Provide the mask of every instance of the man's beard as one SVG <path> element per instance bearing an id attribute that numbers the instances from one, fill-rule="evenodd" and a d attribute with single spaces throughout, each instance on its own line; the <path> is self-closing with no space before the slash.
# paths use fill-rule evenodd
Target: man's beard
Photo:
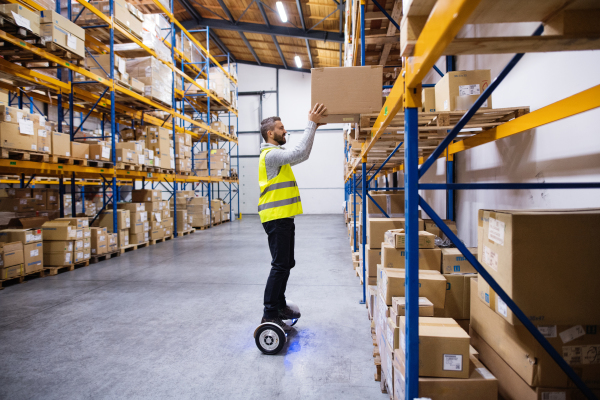
<path id="1" fill-rule="evenodd" d="M 280 146 L 285 144 L 286 142 L 286 140 L 283 134 L 279 136 L 275 135 L 274 134 L 274 139 Z"/>

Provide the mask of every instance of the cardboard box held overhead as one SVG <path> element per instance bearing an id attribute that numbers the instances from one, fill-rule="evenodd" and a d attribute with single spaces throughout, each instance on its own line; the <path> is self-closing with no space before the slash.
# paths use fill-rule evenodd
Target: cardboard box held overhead
<path id="1" fill-rule="evenodd" d="M 381 110 L 383 103 L 382 88 L 383 80 L 383 66 L 366 66 L 364 67 L 348 67 L 316 68 L 311 70 L 311 108 L 316 103 L 324 104 L 327 108 L 327 116 L 320 122 L 329 123 L 353 123 L 358 122 L 358 114 L 377 113 Z"/>

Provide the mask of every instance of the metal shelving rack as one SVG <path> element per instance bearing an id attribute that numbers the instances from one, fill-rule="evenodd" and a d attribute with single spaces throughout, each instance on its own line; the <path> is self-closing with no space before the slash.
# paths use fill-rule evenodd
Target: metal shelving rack
<path id="1" fill-rule="evenodd" d="M 26 82 L 54 93 L 58 110 L 58 131 L 62 133 L 62 124 L 66 108 L 69 116 L 71 141 L 90 115 L 102 120 L 102 139 L 105 131 L 105 118 L 109 118 L 113 166 L 116 154 L 117 123 L 134 128 L 136 123 L 168 127 L 172 129 L 174 142 L 176 132 L 184 132 L 192 135 L 194 145 L 206 143 L 209 150 L 212 144 L 228 143 L 230 151 L 237 148 L 237 137 L 215 131 L 210 126 L 211 118 L 215 118 L 216 112 L 211 112 L 210 105 L 227 113 L 230 122 L 233 114 L 237 120 L 237 110 L 210 91 L 209 68 L 215 66 L 223 70 L 237 94 L 237 80 L 217 62 L 214 56 L 193 37 L 158 0 L 152 0 L 170 22 L 170 31 L 165 39 L 170 38 L 171 61 L 161 60 L 153 50 L 114 21 L 114 0 L 110 0 L 110 11 L 108 17 L 85 0 L 77 0 L 81 5 L 101 19 L 105 24 L 83 27 L 85 29 L 103 29 L 109 36 L 108 46 L 86 33 L 86 56 L 94 58 L 90 50 L 100 54 L 110 54 L 110 69 L 107 79 L 92 73 L 81 67 L 7 33 L 0 30 L 1 40 L 56 65 L 56 78 L 0 58 L 0 65 L 4 71 L 18 77 L 18 82 Z M 206 185 L 209 197 L 212 183 L 224 183 L 229 186 L 229 203 L 237 195 L 239 211 L 239 185 L 237 179 L 210 176 L 204 177 L 179 174 L 168 174 L 83 166 L 0 159 L 0 174 L 20 176 L 19 185 L 26 188 L 37 177 L 57 177 L 55 181 L 39 181 L 40 184 L 58 184 L 60 196 L 60 215 L 65 216 L 63 197 L 65 192 L 64 177 L 70 180 L 72 195 L 76 193 L 75 186 L 80 185 L 82 195 L 87 184 L 86 179 L 97 180 L 92 184 L 101 185 L 103 189 L 103 206 L 100 212 L 109 206 L 116 210 L 120 185 L 130 184 L 136 189 L 136 181 L 141 181 L 143 189 L 149 181 L 153 190 L 160 185 L 175 198 L 178 187 L 185 188 L 190 183 L 195 190 L 200 185 Z M 158 59 L 172 70 L 173 82 L 171 108 L 114 83 L 115 56 L 119 53 L 115 49 L 115 33 L 127 41 L 136 44 L 148 54 Z M 8 90 L 11 102 L 16 100 L 20 108 L 27 104 L 31 113 L 36 111 L 44 115 L 35 105 L 33 100 L 52 105 L 51 97 L 32 92 L 26 96 L 20 87 L 0 81 L 0 88 Z M 205 61 L 205 71 L 186 57 L 175 45 L 175 27 L 193 43 Z M 160 110 L 170 114 L 165 121 L 130 107 L 116 103 L 115 93 L 143 104 L 153 110 Z M 185 92 L 175 88 L 176 76 L 181 78 L 182 84 L 194 85 L 206 99 L 205 103 L 192 98 Z M 102 84 L 104 88 L 100 95 L 78 88 L 79 84 Z M 24 5 L 34 11 L 40 11 L 45 8 L 36 2 L 25 0 Z M 67 1 L 67 18 L 73 22 L 79 17 L 73 15 L 71 1 Z M 203 111 L 192 118 L 184 115 L 189 107 Z M 201 86 L 195 80 L 199 75 L 206 76 L 208 89 Z M 73 73 L 82 74 L 87 80 L 83 82 L 74 82 Z M 175 202 L 174 225 L 173 234 L 177 237 L 177 215 Z M 75 130 L 75 112 L 79 113 L 80 126 Z M 55 11 L 61 15 L 61 2 L 57 0 Z M 67 82 L 62 81 L 63 68 L 68 74 Z M 72 198 L 72 213 L 74 216 L 76 203 Z M 201 131 L 201 135 L 191 131 L 192 127 Z M 117 225 L 116 212 L 113 221 L 115 230 Z M 190 72 L 197 72 L 196 78 L 189 76 Z M 11 3 L 24 4 L 15 0 L 7 0 Z M 9 179 L 3 182 L 13 184 Z M 85 208 L 85 198 L 81 204 Z M 81 105 L 82 101 L 90 105 Z"/>
<path id="2" fill-rule="evenodd" d="M 573 189 L 600 188 L 600 183 L 454 183 L 454 154 L 600 107 L 600 85 L 596 86 L 524 115 L 517 115 L 511 120 L 466 138 L 457 138 L 459 133 L 527 51 L 593 50 L 598 46 L 594 40 L 586 41 L 584 46 L 564 37 L 540 37 L 545 26 L 541 24 L 531 37 L 521 37 L 509 44 L 503 43 L 504 38 L 476 38 L 480 42 L 467 49 L 454 39 L 465 23 L 478 23 L 469 19 L 480 4 L 485 7 L 485 2 L 480 0 L 439 0 L 434 4 L 430 2 L 427 22 L 416 39 L 412 56 L 403 60 L 402 75 L 397 80 L 376 120 L 372 125 L 370 137 L 363 143 L 360 155 L 355 161 L 349 160 L 348 141 L 345 142 L 345 154 L 350 168 L 346 176 L 346 201 L 359 195 L 365 205 L 371 181 L 382 171 L 388 173 L 404 170 L 404 187 L 382 187 L 378 190 L 403 190 L 405 195 L 406 253 L 406 322 L 405 399 L 418 399 L 419 362 L 418 311 L 418 208 L 422 209 L 454 244 L 533 336 L 588 399 L 597 398 L 567 363 L 451 230 L 419 194 L 418 190 L 445 190 L 447 194 L 447 217 L 454 220 L 454 191 L 459 190 Z M 460 119 L 431 154 L 419 158 L 419 121 L 422 81 L 439 58 L 458 48 L 463 48 L 462 54 L 517 53 L 500 74 Z M 396 116 L 404 113 L 404 141 L 390 152 L 384 162 L 377 161 L 367 170 L 368 155 Z M 447 163 L 446 184 L 425 184 L 418 181 L 436 161 L 445 158 Z M 364 37 L 365 0 L 360 0 L 360 22 L 356 23 L 355 38 Z M 401 147 L 405 150 L 402 164 L 391 168 L 385 168 L 388 162 Z M 362 248 L 364 256 L 366 238 L 366 213 L 362 212 Z M 356 57 L 350 65 L 355 65 L 358 58 L 364 66 L 364 40 L 360 40 L 361 58 Z M 363 300 L 364 304 L 366 291 L 365 260 L 363 255 Z M 447 58 L 448 71 L 453 69 L 452 58 Z M 355 238 L 356 238 L 356 207 L 353 220 Z M 354 240 L 354 251 L 359 250 Z M 361 171 L 358 177 L 356 173 L 359 166 Z M 535 4 L 543 8 L 543 2 Z M 357 47 L 358 39 L 352 43 Z M 371 170 L 378 167 L 369 177 Z M 535 6 L 528 11 L 535 12 Z M 415 0 L 411 3 L 422 3 Z"/>

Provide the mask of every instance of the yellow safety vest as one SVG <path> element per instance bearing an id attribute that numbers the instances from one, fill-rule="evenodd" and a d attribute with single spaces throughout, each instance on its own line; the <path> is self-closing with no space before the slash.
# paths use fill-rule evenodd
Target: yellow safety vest
<path id="1" fill-rule="evenodd" d="M 303 213 L 299 190 L 293 173 L 290 164 L 282 165 L 279 172 L 273 179 L 268 180 L 265 159 L 266 154 L 273 149 L 267 149 L 261 152 L 259 160 L 259 184 L 261 192 L 258 205 L 258 211 L 262 223 L 273 220 L 291 217 Z"/>

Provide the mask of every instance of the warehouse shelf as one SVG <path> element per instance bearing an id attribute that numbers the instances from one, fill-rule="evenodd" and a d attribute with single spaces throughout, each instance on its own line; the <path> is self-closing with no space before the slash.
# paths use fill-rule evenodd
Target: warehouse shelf
<path id="1" fill-rule="evenodd" d="M 369 197 L 370 183 L 380 172 L 404 171 L 404 185 L 400 187 L 384 187 L 376 190 L 403 190 L 405 198 L 406 254 L 406 331 L 405 398 L 418 398 L 419 371 L 418 322 L 418 208 L 422 209 L 454 244 L 507 306 L 587 398 L 597 399 L 572 369 L 451 230 L 419 194 L 418 190 L 447 190 L 447 219 L 454 220 L 454 190 L 521 189 L 573 189 L 600 188 L 599 182 L 563 183 L 476 183 L 462 184 L 454 182 L 454 154 L 600 107 L 600 85 L 531 112 L 525 107 L 519 107 L 496 119 L 477 124 L 477 119 L 486 111 L 478 110 L 526 52 L 600 49 L 600 31 L 594 22 L 600 6 L 593 2 L 569 2 L 565 4 L 538 0 L 528 2 L 526 12 L 518 12 L 519 5 L 501 3 L 491 0 L 448 0 L 426 1 L 413 0 L 405 3 L 402 23 L 411 27 L 401 39 L 402 73 L 393 86 L 379 114 L 365 116 L 357 126 L 345 129 L 346 181 L 346 200 L 360 196 L 364 205 Z M 468 111 L 454 114 L 450 121 L 443 121 L 443 112 L 436 116 L 420 112 L 422 81 L 441 56 L 463 54 L 494 54 L 517 53 L 493 82 L 483 92 Z M 507 22 L 542 22 L 531 36 L 456 39 L 456 35 L 465 24 L 500 23 Z M 365 5 L 363 0 L 360 7 L 353 7 L 353 13 L 360 16 L 354 26 L 355 35 L 347 41 L 355 48 L 354 57 L 347 65 L 365 64 L 365 40 L 364 27 Z M 438 159 L 446 159 L 446 184 L 422 184 L 418 181 Z M 365 252 L 366 215 L 362 212 L 362 251 Z M 596 26 L 595 30 L 576 29 L 577 24 Z M 453 70 L 453 58 L 447 56 L 447 71 Z M 357 234 L 357 216 L 354 210 L 354 239 Z M 363 285 L 363 302 L 366 294 L 366 279 Z M 363 256 L 363 276 L 367 270 Z M 357 239 L 353 249 L 357 252 Z"/>
<path id="2" fill-rule="evenodd" d="M 192 62 L 175 44 L 175 25 L 182 26 L 159 1 L 153 1 L 168 18 L 171 26 L 163 40 L 170 53 L 170 58 L 161 57 L 130 30 L 119 25 L 114 17 L 106 15 L 85 0 L 78 0 L 82 8 L 94 14 L 103 24 L 84 26 L 86 55 L 91 59 L 95 57 L 91 52 L 101 55 L 109 54 L 112 67 L 115 56 L 154 57 L 171 70 L 173 83 L 171 100 L 167 103 L 146 97 L 133 90 L 129 83 L 113 77 L 113 69 L 109 68 L 105 78 L 83 67 L 80 58 L 56 47 L 41 47 L 23 40 L 0 29 L 0 38 L 5 44 L 2 50 L 7 56 L 0 60 L 3 80 L 0 87 L 12 93 L 22 108 L 24 99 L 28 99 L 32 113 L 34 100 L 51 105 L 58 105 L 58 128 L 60 132 L 64 118 L 63 109 L 69 111 L 71 139 L 110 139 L 114 160 L 117 125 L 134 128 L 135 124 L 160 126 L 171 130 L 174 144 L 176 132 L 189 134 L 192 138 L 193 149 L 224 147 L 221 143 L 228 144 L 228 155 L 238 146 L 237 136 L 213 129 L 211 121 L 227 118 L 230 126 L 232 118 L 238 118 L 237 110 L 230 103 L 196 81 L 197 77 L 206 77 L 206 86 L 210 86 L 208 70 L 211 65 L 218 67 L 227 76 L 237 98 L 237 80 L 209 53 L 208 46 L 204 48 L 187 30 L 181 29 L 180 35 L 186 35 L 206 60 L 203 64 Z M 216 183 L 219 195 L 223 184 L 228 190 L 229 204 L 237 195 L 239 208 L 239 184 L 236 173 L 233 177 L 210 176 L 196 176 L 195 171 L 190 173 L 164 173 L 162 168 L 135 166 L 125 168 L 119 163 L 110 168 L 6 159 L 0 159 L 0 173 L 20 175 L 19 184 L 24 188 L 42 176 L 56 177 L 56 181 L 37 184 L 59 184 L 64 194 L 64 181 L 72 182 L 72 192 L 79 181 L 84 186 L 92 183 L 77 179 L 95 179 L 105 190 L 112 186 L 112 192 L 126 182 L 141 182 L 144 188 L 147 182 L 161 186 L 174 197 L 177 191 L 191 185 L 194 190 L 201 189 L 203 196 L 206 189 L 210 199 L 212 186 Z M 73 117 L 73 113 L 81 113 L 79 120 L 81 124 L 90 116 L 100 119 L 102 123 L 101 136 L 86 136 L 83 132 L 78 135 Z M 34 11 L 42 11 L 44 6 L 33 1 L 8 0 L 9 2 L 24 5 Z M 71 20 L 79 18 L 72 11 L 72 3 L 68 1 L 66 17 Z M 64 67 L 69 72 L 67 80 L 61 79 L 61 71 Z M 116 195 L 110 202 L 115 209 L 117 200 Z M 55 11 L 61 14 L 61 5 L 59 1 Z M 114 0 L 110 0 L 110 9 L 114 11 Z M 115 39 L 120 42 L 120 49 L 115 48 Z M 194 87 L 195 94 L 188 93 L 189 87 Z M 178 232 L 175 206 L 175 232 Z M 176 88 L 176 83 L 187 90 Z M 110 124 L 105 131 L 105 121 Z M 56 74 L 46 73 L 54 69 Z M 210 165 L 210 151 L 207 158 Z"/>

